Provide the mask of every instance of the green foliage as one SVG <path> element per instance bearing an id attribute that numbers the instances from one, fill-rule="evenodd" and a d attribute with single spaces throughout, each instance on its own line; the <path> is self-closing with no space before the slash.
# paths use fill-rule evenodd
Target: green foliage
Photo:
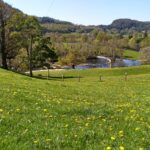
<path id="1" fill-rule="evenodd" d="M 27 51 L 26 50 L 22 48 L 23 49 L 20 49 L 14 59 L 11 60 L 11 66 L 14 71 L 23 72 L 27 71 L 28 69 L 28 61 L 27 57 L 28 59 L 27 55 Z"/>
<path id="2" fill-rule="evenodd" d="M 62 65 L 67 65 L 71 66 L 72 64 L 77 65 L 86 61 L 86 59 L 84 55 L 83 56 L 81 52 L 80 55 L 78 52 L 74 51 L 69 51 L 69 53 L 65 56 L 62 58 L 61 57 L 58 63 L 60 63 Z"/>
<path id="3" fill-rule="evenodd" d="M 53 47 L 52 46 L 52 42 L 51 44 L 50 38 L 44 37 L 43 38 L 39 38 L 39 39 L 35 45 L 33 52 L 33 56 L 32 56 L 34 68 L 35 66 L 36 68 L 39 67 L 47 66 L 49 68 L 51 63 L 57 60 L 57 56 L 55 52 Z"/>
<path id="4" fill-rule="evenodd" d="M 150 45 L 150 36 L 147 37 L 142 40 L 144 41 L 141 41 L 141 46 L 142 48 L 146 47 Z"/>
<path id="5" fill-rule="evenodd" d="M 150 64 L 150 46 L 146 47 L 141 50 L 141 58 L 144 64 Z"/>

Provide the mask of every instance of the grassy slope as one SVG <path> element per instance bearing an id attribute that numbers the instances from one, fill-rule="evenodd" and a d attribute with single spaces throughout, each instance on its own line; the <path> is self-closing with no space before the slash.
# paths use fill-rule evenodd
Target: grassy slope
<path id="1" fill-rule="evenodd" d="M 33 79 L 2 70 L 0 70 L 0 149 L 15 149 L 19 150 L 26 149 L 93 149 L 97 150 L 98 149 L 103 150 L 110 146 L 116 150 L 121 146 L 123 146 L 128 150 L 136 150 L 142 147 L 146 150 L 148 150 L 150 145 L 149 141 L 150 137 L 149 133 L 150 129 L 150 122 L 149 118 L 150 114 L 150 66 L 144 66 L 140 67 L 119 69 L 97 69 L 82 71 L 64 71 L 63 73 L 68 77 L 73 77 L 79 74 L 82 76 L 81 82 L 79 83 L 76 78 L 67 78 L 64 82 L 57 78 L 50 78 L 53 80 L 43 80 Z M 124 72 L 128 72 L 130 75 L 128 81 L 124 81 Z M 98 82 L 99 73 L 104 74 L 103 82 Z M 59 77 L 62 73 L 62 72 L 54 72 L 50 74 Z"/>
<path id="2" fill-rule="evenodd" d="M 125 50 L 124 53 L 124 58 L 134 60 L 139 60 L 140 58 L 140 53 L 132 50 Z"/>

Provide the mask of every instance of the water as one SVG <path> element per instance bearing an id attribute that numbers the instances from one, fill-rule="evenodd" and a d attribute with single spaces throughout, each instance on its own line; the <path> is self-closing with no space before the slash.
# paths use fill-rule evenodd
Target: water
<path id="1" fill-rule="evenodd" d="M 141 64 L 142 63 L 138 60 L 134 60 L 122 59 L 123 60 L 119 59 L 115 59 L 117 60 L 114 62 L 112 66 L 115 67 L 127 67 L 136 66 L 140 66 Z"/>
<path id="2" fill-rule="evenodd" d="M 109 58 L 101 56 L 97 56 L 97 59 L 92 59 L 88 60 L 86 64 L 82 64 L 75 66 L 75 69 L 83 69 L 98 68 L 103 68 L 118 67 L 125 67 L 136 66 L 140 66 L 141 64 L 141 62 L 137 60 L 120 59 L 116 59 L 115 62 L 111 63 L 113 64 L 109 63 L 112 61 Z M 65 69 L 72 69 L 71 67 L 67 66 L 65 67 L 63 68 Z"/>

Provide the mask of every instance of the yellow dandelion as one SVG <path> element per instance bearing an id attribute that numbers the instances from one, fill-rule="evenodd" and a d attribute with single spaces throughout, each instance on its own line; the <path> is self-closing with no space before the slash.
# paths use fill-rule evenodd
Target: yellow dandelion
<path id="1" fill-rule="evenodd" d="M 105 149 L 107 150 L 111 150 L 111 147 L 109 146 Z"/>
<path id="2" fill-rule="evenodd" d="M 47 112 L 47 109 L 42 110 L 45 112 Z"/>
<path id="3" fill-rule="evenodd" d="M 16 109 L 17 112 L 21 111 L 19 110 L 21 109 Z"/>
<path id="4" fill-rule="evenodd" d="M 125 150 L 123 146 L 120 146 L 120 150 Z"/>
<path id="5" fill-rule="evenodd" d="M 103 122 L 106 122 L 106 119 L 102 119 Z"/>
<path id="6" fill-rule="evenodd" d="M 111 131 L 114 129 L 111 127 L 108 129 Z"/>
<path id="7" fill-rule="evenodd" d="M 87 120 L 90 120 L 92 118 L 88 117 Z"/>
<path id="8" fill-rule="evenodd" d="M 116 138 L 115 137 L 111 137 L 111 139 L 113 142 Z"/>
<path id="9" fill-rule="evenodd" d="M 46 139 L 46 143 L 47 142 L 53 141 L 50 139 Z"/>
<path id="10" fill-rule="evenodd" d="M 32 142 L 35 144 L 38 144 L 38 141 L 36 140 Z"/>
<path id="11" fill-rule="evenodd" d="M 70 125 L 66 124 L 65 127 L 66 128 Z"/>
<path id="12" fill-rule="evenodd" d="M 0 109 L 0 113 L 4 112 L 3 111 L 3 109 Z"/>
<path id="13" fill-rule="evenodd" d="M 13 92 L 13 96 L 15 96 L 17 93 L 18 92 Z"/>
<path id="14" fill-rule="evenodd" d="M 141 129 L 137 127 L 136 129 L 135 127 L 135 131 L 139 131 Z"/>
<path id="15" fill-rule="evenodd" d="M 86 123 L 85 126 L 88 127 L 89 125 L 89 123 Z"/>
<path id="16" fill-rule="evenodd" d="M 119 131 L 119 134 L 123 134 L 123 131 Z"/>
<path id="17" fill-rule="evenodd" d="M 124 136 L 124 132 L 123 131 L 119 131 L 119 136 L 122 137 Z"/>
<path id="18" fill-rule="evenodd" d="M 77 135 L 74 135 L 75 138 L 77 138 Z"/>
<path id="19" fill-rule="evenodd" d="M 141 148 L 140 146 L 139 150 L 143 150 L 142 146 Z"/>

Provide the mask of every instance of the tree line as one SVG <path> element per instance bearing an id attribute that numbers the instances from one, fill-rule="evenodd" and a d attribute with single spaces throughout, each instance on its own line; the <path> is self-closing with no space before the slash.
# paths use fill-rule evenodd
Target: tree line
<path id="1" fill-rule="evenodd" d="M 58 58 L 55 52 L 49 37 L 46 37 L 42 32 L 42 28 L 39 23 L 36 17 L 26 15 L 12 8 L 12 7 L 0 0 L 0 44 L 1 60 L 1 64 L 2 68 L 7 69 L 13 69 L 19 71 L 23 71 L 27 69 L 31 70 L 30 71 L 30 76 L 32 76 L 32 72 L 33 68 L 42 67 L 40 66 L 45 66 L 49 67 L 51 62 Z"/>
<path id="2" fill-rule="evenodd" d="M 147 55 L 147 51 L 143 49 L 145 49 L 145 47 L 149 47 L 150 43 L 150 37 L 148 33 L 146 32 L 135 32 L 131 34 L 122 36 L 121 34 L 109 32 L 105 32 L 102 30 L 98 30 L 96 29 L 89 33 L 74 33 L 68 34 L 56 33 L 52 33 L 48 34 L 50 37 L 59 59 L 58 63 L 62 65 L 68 65 L 73 63 L 75 64 L 79 64 L 85 62 L 86 62 L 87 59 L 92 58 L 93 58 L 100 55 L 108 57 L 112 60 L 112 63 L 117 58 L 123 58 L 124 56 L 124 51 L 128 49 L 139 52 L 143 56 L 147 56 L 145 60 L 148 62 L 148 57 L 149 59 L 150 55 Z M 144 58 L 142 57 L 138 59 L 142 59 Z"/>

